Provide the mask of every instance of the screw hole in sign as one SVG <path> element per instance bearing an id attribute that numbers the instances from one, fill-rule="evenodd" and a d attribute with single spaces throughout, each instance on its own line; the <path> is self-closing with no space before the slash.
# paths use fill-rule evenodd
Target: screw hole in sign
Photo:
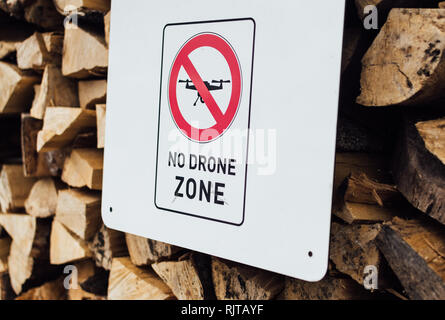
<path id="1" fill-rule="evenodd" d="M 112 213 L 113 212 L 113 208 L 111 207 L 109 207 L 109 212 Z"/>
<path id="2" fill-rule="evenodd" d="M 230 44 L 222 36 L 212 33 L 203 33 L 194 36 L 185 43 L 177 55 L 173 63 L 170 73 L 168 95 L 171 114 L 175 123 L 178 128 L 185 136 L 193 141 L 200 143 L 205 143 L 213 141 L 223 135 L 225 131 L 229 128 L 236 116 L 240 104 L 242 87 L 241 68 L 236 53 Z M 202 78 L 189 57 L 192 52 L 203 47 L 210 47 L 218 51 L 222 54 L 229 68 L 231 76 L 232 90 L 228 106 L 224 114 L 213 97 L 207 84 Z M 179 107 L 177 91 L 177 86 L 180 69 L 184 68 L 199 95 L 215 121 L 215 125 L 209 128 L 195 128 L 189 123 L 185 119 Z"/>
<path id="3" fill-rule="evenodd" d="M 313 257 L 313 253 L 314 252 L 310 251 L 308 252 L 308 256 L 312 258 Z"/>

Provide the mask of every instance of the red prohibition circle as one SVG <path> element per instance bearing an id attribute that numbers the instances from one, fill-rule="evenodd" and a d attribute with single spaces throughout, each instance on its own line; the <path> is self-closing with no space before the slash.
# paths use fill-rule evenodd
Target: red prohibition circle
<path id="1" fill-rule="evenodd" d="M 241 71 L 237 56 L 229 43 L 219 35 L 211 33 L 206 33 L 197 35 L 190 39 L 181 49 L 177 55 L 174 62 L 170 73 L 169 88 L 169 103 L 172 116 L 178 128 L 190 139 L 197 142 L 209 142 L 218 138 L 227 130 L 236 116 L 240 101 L 241 95 Z M 225 59 L 229 67 L 232 80 L 232 89 L 231 96 L 227 110 L 224 115 L 191 61 L 188 56 L 195 50 L 202 47 L 210 47 L 215 49 L 221 53 Z M 179 74 L 181 67 L 183 67 L 192 81 L 207 107 L 215 120 L 216 124 L 212 127 L 204 129 L 195 128 L 185 120 L 179 108 L 177 97 L 177 86 Z"/>

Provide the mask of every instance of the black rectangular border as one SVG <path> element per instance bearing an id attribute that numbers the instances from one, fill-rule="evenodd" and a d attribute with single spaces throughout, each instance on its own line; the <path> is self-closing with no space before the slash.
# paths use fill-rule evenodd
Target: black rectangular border
<path id="1" fill-rule="evenodd" d="M 157 209 L 189 216 L 202 219 L 221 223 L 239 227 L 243 225 L 245 221 L 245 211 L 246 199 L 247 183 L 248 161 L 248 155 L 250 135 L 250 127 L 251 113 L 252 95 L 254 60 L 255 51 L 256 29 L 256 21 L 252 18 L 240 18 L 236 19 L 210 20 L 193 22 L 175 23 L 166 24 L 163 29 L 162 47 L 161 66 L 160 91 L 159 99 L 158 122 L 157 147 L 156 156 L 155 183 L 154 204 Z M 216 23 L 223 22 L 244 21 L 249 20 L 253 22 L 254 27 L 253 38 L 252 56 L 251 75 L 251 80 L 249 100 L 247 145 L 246 160 L 246 166 L 244 182 L 243 216 L 241 223 L 238 224 L 211 218 L 201 216 L 189 213 L 159 207 L 156 202 L 158 169 L 160 123 L 162 95 L 163 66 L 164 54 L 165 31 L 168 26 L 172 26 L 196 24 Z"/>

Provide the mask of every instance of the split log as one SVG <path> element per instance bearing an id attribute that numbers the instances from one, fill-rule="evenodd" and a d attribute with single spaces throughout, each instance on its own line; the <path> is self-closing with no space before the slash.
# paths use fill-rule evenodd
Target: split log
<path id="1" fill-rule="evenodd" d="M 219 259 L 212 256 L 212 275 L 216 296 L 218 300 L 270 300 L 275 298 L 283 289 L 283 278 L 270 272 Z"/>
<path id="2" fill-rule="evenodd" d="M 383 207 L 373 205 L 343 201 L 338 201 L 336 200 L 333 205 L 333 214 L 344 221 L 350 224 L 365 223 L 373 223 L 389 221 L 393 218 L 395 214 L 394 209 L 390 209 Z"/>
<path id="3" fill-rule="evenodd" d="M 7 272 L 8 268 L 7 257 L 8 259 L 10 249 L 11 241 L 9 238 L 0 238 L 0 274 Z"/>
<path id="4" fill-rule="evenodd" d="M 22 253 L 19 246 L 13 242 L 11 246 L 10 253 L 8 260 L 8 266 L 10 270 L 10 278 L 11 286 L 16 295 L 21 293 L 26 282 L 33 277 L 34 259 Z M 34 276 L 35 279 L 35 273 Z"/>
<path id="5" fill-rule="evenodd" d="M 0 61 L 0 92 L 3 92 L 0 96 L 0 113 L 18 113 L 26 111 L 30 107 L 33 96 L 34 85 L 39 82 L 39 77 L 22 71 L 14 65 Z"/>
<path id="6" fill-rule="evenodd" d="M 369 299 L 369 293 L 352 279 L 331 277 L 333 276 L 328 276 L 319 282 L 312 283 L 286 277 L 283 293 L 280 295 L 279 299 L 290 300 L 360 300 Z"/>
<path id="7" fill-rule="evenodd" d="M 20 69 L 33 69 L 39 71 L 43 71 L 45 67 L 49 64 L 60 66 L 61 64 L 61 56 L 63 45 L 63 36 L 57 33 L 40 33 L 36 32 L 30 37 L 18 45 L 17 46 L 17 64 Z"/>
<path id="8" fill-rule="evenodd" d="M 68 300 L 105 300 L 107 292 L 109 274 L 103 272 L 97 267 L 93 261 L 89 259 L 90 260 L 85 260 L 75 264 L 75 269 L 71 272 L 74 272 L 70 279 L 68 294 Z M 98 275 L 103 278 L 104 274 L 106 277 L 100 281 L 95 281 L 98 277 Z M 92 291 L 92 286 L 90 285 L 93 280 L 95 287 Z"/>
<path id="9" fill-rule="evenodd" d="M 357 281 L 360 285 L 364 285 L 365 269 L 368 266 L 375 266 L 378 271 L 378 289 L 386 288 L 392 285 L 392 280 L 380 252 L 377 247 L 375 240 L 381 230 L 381 225 L 351 225 L 345 226 L 333 222 L 331 230 L 330 259 L 335 265 L 336 270 L 342 273 L 350 276 L 353 280 Z"/>
<path id="10" fill-rule="evenodd" d="M 60 271 L 58 267 L 50 265 L 48 260 L 35 258 L 24 253 L 19 245 L 14 240 L 11 245 L 10 254 L 8 260 L 8 267 L 12 288 L 17 295 L 26 290 L 33 287 L 38 286 L 48 281 L 53 279 L 57 276 L 60 276 Z"/>
<path id="11" fill-rule="evenodd" d="M 25 177 L 37 177 L 60 176 L 62 171 L 65 158 L 66 155 L 64 150 L 55 150 L 47 152 L 37 153 L 37 137 L 38 133 L 42 128 L 43 124 L 43 120 L 36 119 L 27 114 L 22 114 L 21 123 L 21 140 L 22 158 L 24 173 Z"/>
<path id="12" fill-rule="evenodd" d="M 32 178 L 25 178 L 23 173 L 23 169 L 21 165 L 4 165 L 1 172 L 0 177 L 0 207 L 1 211 L 6 212 L 12 212 L 24 208 L 25 201 L 28 196 L 30 191 L 36 180 Z"/>
<path id="13" fill-rule="evenodd" d="M 170 300 L 174 299 L 174 295 L 170 289 L 152 270 L 139 268 L 132 264 L 129 258 L 126 257 L 122 258 L 114 258 L 112 264 L 112 268 L 110 274 L 108 290 L 108 300 Z"/>
<path id="14" fill-rule="evenodd" d="M 6 231 L 13 240 L 14 244 L 18 247 L 24 256 L 47 260 L 49 256 L 48 248 L 49 242 L 50 224 L 48 220 L 42 219 L 37 219 L 34 217 L 24 214 L 0 214 L 0 225 L 2 225 Z"/>
<path id="15" fill-rule="evenodd" d="M 37 150 L 40 152 L 45 152 L 66 147 L 69 146 L 82 131 L 91 130 L 96 130 L 96 115 L 94 111 L 90 110 L 84 110 L 79 108 L 59 107 L 48 107 L 46 111 L 42 130 L 38 133 L 37 140 Z"/>
<path id="16" fill-rule="evenodd" d="M 444 224 L 445 224 L 445 166 L 440 160 L 426 149 L 421 137 L 415 126 L 416 121 L 408 117 L 404 121 L 403 127 L 398 141 L 393 164 L 394 179 L 398 189 L 413 206 L 433 218 Z"/>
<path id="17" fill-rule="evenodd" d="M 68 190 L 60 190 L 56 210 L 56 220 L 61 223 L 73 233 L 83 240 L 90 240 L 96 233 L 99 230 L 101 221 L 101 196 L 99 193 L 79 190 L 70 189 Z"/>
<path id="18" fill-rule="evenodd" d="M 86 242 L 78 237 L 67 229 L 60 223 L 56 220 L 54 220 L 52 226 L 51 232 L 50 249 L 50 260 L 51 264 L 56 265 L 60 265 L 79 261 L 92 257 L 91 251 L 90 251 Z"/>
<path id="19" fill-rule="evenodd" d="M 96 105 L 96 109 L 97 129 L 97 148 L 102 149 L 105 147 L 105 133 L 106 113 L 106 105 L 98 104 L 100 105 Z"/>
<path id="20" fill-rule="evenodd" d="M 50 225 L 49 220 L 39 219 L 23 214 L 0 214 L 0 223 L 13 240 L 10 249 L 8 260 L 8 270 L 11 281 L 11 286 L 16 294 L 20 294 L 22 291 L 34 286 L 40 285 L 53 277 L 58 272 L 58 268 L 50 266 L 48 261 L 49 255 L 48 249 L 49 245 L 49 239 Z"/>
<path id="21" fill-rule="evenodd" d="M 32 117 L 28 114 L 22 114 L 21 121 L 21 142 L 22 158 L 24 174 L 27 177 L 45 176 L 49 176 L 49 171 L 44 161 L 43 155 L 39 155 L 36 150 L 37 150 L 37 133 L 41 130 L 43 125 L 43 121 L 36 119 Z"/>
<path id="22" fill-rule="evenodd" d="M 346 185 L 346 189 L 344 197 L 345 201 L 357 203 L 372 204 L 382 206 L 386 206 L 391 205 L 400 200 L 400 195 L 395 186 L 376 182 L 372 179 L 368 178 L 366 174 L 362 173 L 358 175 L 353 173 L 347 180 Z"/>
<path id="23" fill-rule="evenodd" d="M 62 71 L 64 76 L 78 78 L 87 78 L 91 76 L 105 76 L 108 65 L 108 50 L 105 42 L 104 37 L 92 31 L 79 28 L 69 28 L 65 30 L 65 36 L 62 63 Z"/>
<path id="24" fill-rule="evenodd" d="M 370 185 L 365 186 L 361 186 L 365 187 L 369 190 L 363 189 L 363 194 L 358 194 L 359 189 L 352 189 L 348 187 L 345 192 L 340 191 L 335 196 L 332 210 L 334 215 L 335 215 L 344 221 L 350 224 L 363 223 L 373 223 L 389 221 L 400 211 L 394 207 L 385 207 L 378 204 L 366 203 L 374 201 L 377 202 L 382 200 L 377 193 L 373 194 L 369 189 Z M 354 188 L 358 187 L 355 184 Z M 395 195 L 394 197 L 398 199 Z"/>
<path id="25" fill-rule="evenodd" d="M 121 232 L 114 230 L 108 229 L 104 224 L 102 226 L 95 236 L 93 240 L 89 245 L 90 249 L 93 253 L 93 257 L 98 267 L 102 267 L 106 270 L 111 270 L 112 264 L 112 260 L 115 258 L 124 257 L 128 257 L 128 252 L 127 247 L 125 241 L 125 234 Z"/>
<path id="26" fill-rule="evenodd" d="M 192 253 L 188 253 L 177 261 L 169 261 L 159 262 L 152 265 L 152 268 L 171 289 L 175 296 L 180 300 L 215 300 L 215 295 L 212 281 L 211 268 L 211 260 L 209 256 L 201 254 Z"/>
<path id="27" fill-rule="evenodd" d="M 104 22 L 105 36 L 105 40 L 107 44 L 107 48 L 109 46 L 110 40 L 110 27 L 111 15 L 111 11 L 109 11 L 104 17 Z"/>
<path id="28" fill-rule="evenodd" d="M 19 297 L 15 298 L 15 300 L 37 300 L 35 301 L 42 300 L 66 300 L 66 291 L 63 285 L 63 278 L 58 279 L 44 284 L 44 285 L 31 289 L 20 295 Z"/>
<path id="29" fill-rule="evenodd" d="M 37 181 L 32 188 L 28 197 L 25 203 L 25 208 L 26 212 L 32 216 L 39 218 L 47 218 L 55 215 L 56 211 L 57 204 L 58 198 L 58 191 L 59 187 L 56 183 L 52 178 L 45 178 Z"/>
<path id="30" fill-rule="evenodd" d="M 391 179 L 387 169 L 387 164 L 385 159 L 380 156 L 360 153 L 337 153 L 334 183 L 334 192 L 333 213 L 338 217 L 348 223 L 371 223 L 387 221 L 391 220 L 394 216 L 395 209 L 380 206 L 384 204 L 382 198 L 393 200 L 389 203 L 398 203 L 400 197 L 394 187 L 388 184 Z"/>
<path id="31" fill-rule="evenodd" d="M 357 103 L 367 106 L 414 105 L 420 105 L 444 95 L 445 86 L 442 80 L 445 76 L 445 61 L 442 57 L 445 47 L 445 22 L 441 18 L 445 13 L 444 9 L 392 9 L 386 23 L 362 60 L 361 94 L 357 99 Z"/>
<path id="32" fill-rule="evenodd" d="M 400 209 L 404 204 L 403 198 L 396 188 L 392 185 L 380 183 L 370 179 L 365 173 L 354 172 L 345 180 L 344 187 L 345 190 L 339 190 L 335 197 L 333 207 L 333 213 L 338 217 L 350 224 L 355 223 L 372 223 L 388 221 L 392 219 L 395 214 L 399 213 Z"/>
<path id="33" fill-rule="evenodd" d="M 11 300 L 15 298 L 16 296 L 11 286 L 9 275 L 9 274 L 5 272 L 6 273 L 0 273 L 0 301 L 5 300 Z"/>
<path id="34" fill-rule="evenodd" d="M 42 82 L 38 91 L 38 95 L 36 95 L 32 105 L 30 113 L 33 118 L 42 119 L 44 118 L 47 107 L 52 107 L 56 106 L 61 107 L 75 107 L 79 105 L 79 100 L 77 94 L 77 83 L 70 79 L 65 78 L 58 67 L 54 65 L 47 65 L 44 70 Z"/>
<path id="35" fill-rule="evenodd" d="M 443 226 L 437 225 L 430 221 L 413 220 L 409 221 L 395 218 L 392 223 L 385 224 L 382 231 L 377 238 L 377 244 L 387 260 L 391 268 L 397 275 L 408 294 L 411 299 L 420 300 L 424 299 L 429 300 L 441 300 L 445 299 L 445 239 Z"/>
<path id="36" fill-rule="evenodd" d="M 104 13 L 109 12 L 111 5 L 111 0 L 53 0 L 56 8 L 59 13 L 66 15 L 71 11 L 75 11 L 83 13 L 87 11 L 98 11 Z"/>
<path id="37" fill-rule="evenodd" d="M 427 121 L 417 123 L 416 127 L 424 143 L 426 148 L 429 152 L 435 156 L 445 165 L 445 118 Z"/>
<path id="38" fill-rule="evenodd" d="M 64 163 L 61 179 L 64 182 L 70 186 L 76 188 L 81 188 L 86 187 L 86 182 L 85 182 L 75 166 L 70 154 L 69 154 L 66 159 Z"/>
<path id="39" fill-rule="evenodd" d="M 87 81 L 79 81 L 78 86 L 78 95 L 81 108 L 90 109 L 94 109 L 96 104 L 103 104 L 106 102 L 107 86 L 107 80 L 89 80 Z"/>
<path id="40" fill-rule="evenodd" d="M 125 234 L 126 242 L 132 263 L 137 266 L 147 266 L 152 264 L 152 263 L 167 259 L 170 259 L 176 254 L 182 250 L 181 248 L 165 243 L 130 234 Z"/>
<path id="41" fill-rule="evenodd" d="M 103 150 L 93 149 L 73 149 L 69 158 L 66 159 L 62 176 L 62 180 L 70 186 L 80 188 L 85 186 L 93 190 L 102 190 L 103 162 Z"/>

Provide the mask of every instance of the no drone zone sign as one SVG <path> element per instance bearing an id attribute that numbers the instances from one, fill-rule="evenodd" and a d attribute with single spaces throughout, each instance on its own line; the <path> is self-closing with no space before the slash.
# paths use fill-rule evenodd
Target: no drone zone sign
<path id="1" fill-rule="evenodd" d="M 237 141 L 243 150 L 234 156 L 231 144 L 234 136 L 231 132 L 247 133 L 249 128 L 250 103 L 255 24 L 250 18 L 241 20 L 185 24 L 173 24 L 165 26 L 164 37 L 161 88 L 166 90 L 161 95 L 160 104 L 155 202 L 158 208 L 177 213 L 240 226 L 244 220 L 244 209 L 246 182 L 248 135 Z M 230 147 L 225 151 L 223 145 Z"/>
<path id="2" fill-rule="evenodd" d="M 139 0 L 113 1 L 111 22 L 102 206 L 102 217 L 107 227 L 305 280 L 318 281 L 325 275 L 328 264 L 332 199 L 345 0 L 320 0 L 316 2 L 299 0 L 255 1 L 226 0 L 222 2 L 203 0 L 174 0 L 153 2 Z"/>

